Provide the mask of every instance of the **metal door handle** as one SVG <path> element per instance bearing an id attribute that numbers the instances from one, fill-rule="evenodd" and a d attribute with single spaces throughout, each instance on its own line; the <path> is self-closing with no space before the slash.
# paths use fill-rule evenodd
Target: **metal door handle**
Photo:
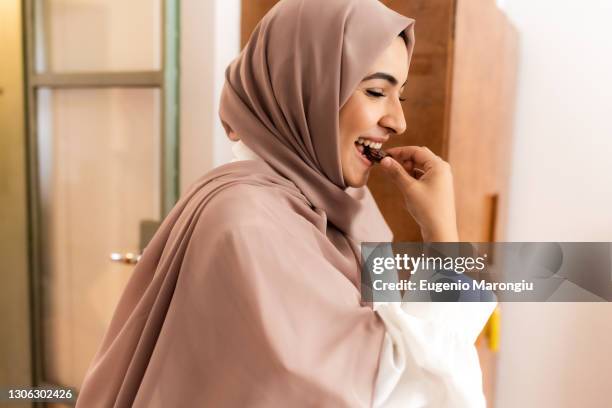
<path id="1" fill-rule="evenodd" d="M 115 252 L 110 254 L 110 257 L 111 261 L 126 264 L 135 264 L 140 260 L 141 256 L 141 254 L 129 253 L 117 253 Z"/>
<path id="2" fill-rule="evenodd" d="M 155 220 L 141 220 L 140 225 L 140 253 L 134 253 L 130 252 L 124 253 L 114 252 L 110 254 L 110 260 L 114 262 L 133 265 L 137 263 L 140 260 L 142 251 L 152 238 L 160 224 L 160 222 Z"/>

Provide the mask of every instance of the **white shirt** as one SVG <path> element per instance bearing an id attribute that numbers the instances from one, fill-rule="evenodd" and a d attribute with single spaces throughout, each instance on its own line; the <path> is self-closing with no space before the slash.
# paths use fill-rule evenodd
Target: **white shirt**
<path id="1" fill-rule="evenodd" d="M 374 304 L 374 309 L 382 319 L 387 330 L 380 355 L 379 369 L 375 385 L 373 408 L 385 408 L 485 408 L 486 403 L 482 388 L 482 374 L 474 342 L 496 306 L 498 302 L 478 302 L 460 303 L 391 302 Z M 233 143 L 232 150 L 235 157 L 232 161 L 247 160 L 262 160 L 242 142 L 238 141 Z"/>

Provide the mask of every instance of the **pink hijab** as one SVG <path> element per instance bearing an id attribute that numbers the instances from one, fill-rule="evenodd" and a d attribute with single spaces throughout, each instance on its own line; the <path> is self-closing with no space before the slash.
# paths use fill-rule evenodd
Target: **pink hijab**
<path id="1" fill-rule="evenodd" d="M 339 111 L 375 60 L 402 30 L 407 34 L 410 57 L 414 46 L 413 20 L 400 15 L 375 0 L 281 0 L 259 23 L 244 50 L 227 69 L 219 114 L 227 133 L 234 131 L 263 161 L 245 160 L 217 167 L 197 181 L 170 212 L 145 250 L 119 302 L 109 328 L 82 384 L 76 407 L 175 407 L 182 406 L 239 407 L 314 406 L 323 407 L 370 407 L 385 328 L 378 316 L 360 300 L 359 244 L 363 241 L 388 241 L 393 237 L 367 188 L 355 189 L 345 187 L 340 165 L 338 123 Z"/>

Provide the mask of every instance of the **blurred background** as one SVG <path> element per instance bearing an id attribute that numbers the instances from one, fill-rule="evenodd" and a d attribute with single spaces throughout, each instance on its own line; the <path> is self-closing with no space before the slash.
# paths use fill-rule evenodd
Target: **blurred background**
<path id="1" fill-rule="evenodd" d="M 231 146 L 218 120 L 218 101 L 227 64 L 236 56 L 256 23 L 276 1 L 268 0 L 0 0 L 0 283 L 0 386 L 57 385 L 78 388 L 108 324 L 115 305 L 140 253 L 158 224 L 189 185 L 208 170 L 231 159 Z M 426 145 L 451 163 L 455 176 L 460 236 L 463 241 L 612 241 L 612 123 L 610 119 L 612 86 L 612 2 L 605 0 L 502 0 L 390 0 L 383 3 L 416 20 L 416 50 L 410 72 L 405 110 L 409 129 L 395 143 Z M 489 407 L 608 407 L 612 398 L 612 353 L 607 347 L 612 337 L 612 308 L 604 303 L 504 303 L 478 341 Z M 369 184 L 397 240 L 419 240 L 418 230 L 392 200 L 393 188 L 375 172 Z"/>

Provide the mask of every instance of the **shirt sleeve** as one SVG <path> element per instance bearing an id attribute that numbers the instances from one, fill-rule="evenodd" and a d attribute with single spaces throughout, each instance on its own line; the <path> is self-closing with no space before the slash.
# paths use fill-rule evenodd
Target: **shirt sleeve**
<path id="1" fill-rule="evenodd" d="M 485 407 L 486 403 L 482 388 L 482 374 L 474 342 L 498 302 L 486 302 L 455 303 L 445 302 L 432 303 L 418 302 L 409 302 L 377 303 L 374 308 L 385 324 L 386 332 L 381 351 L 379 367 L 375 388 L 373 406 L 379 408 L 401 407 L 405 408 L 420 407 L 440 408 L 444 407 L 463 408 Z"/>

